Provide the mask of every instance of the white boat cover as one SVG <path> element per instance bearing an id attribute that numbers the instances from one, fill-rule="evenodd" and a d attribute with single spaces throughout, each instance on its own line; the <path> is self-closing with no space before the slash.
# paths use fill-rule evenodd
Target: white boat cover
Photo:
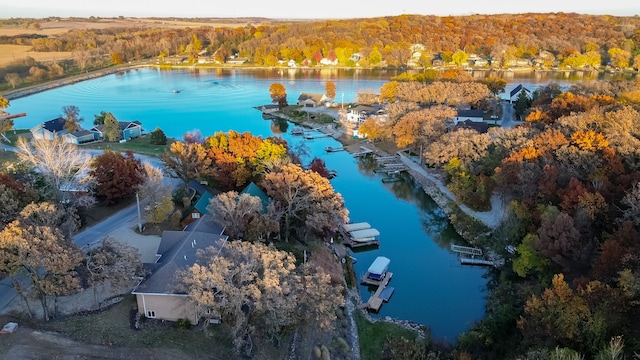
<path id="1" fill-rule="evenodd" d="M 359 223 L 355 223 L 345 224 L 343 225 L 343 229 L 347 232 L 349 232 L 367 229 L 371 228 L 371 225 L 366 222 L 361 222 Z"/>
<path id="2" fill-rule="evenodd" d="M 368 269 L 369 274 L 374 274 L 382 276 L 387 270 L 391 260 L 385 257 L 380 256 L 375 259 L 375 260 L 372 264 Z"/>
<path id="3" fill-rule="evenodd" d="M 364 239 L 372 239 L 380 235 L 380 232 L 376 229 L 372 228 L 368 228 L 368 229 L 359 230 L 350 232 L 351 237 L 356 241 Z"/>

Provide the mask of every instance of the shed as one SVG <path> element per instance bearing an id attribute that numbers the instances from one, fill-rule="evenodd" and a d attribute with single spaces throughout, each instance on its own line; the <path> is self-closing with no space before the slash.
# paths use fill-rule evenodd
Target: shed
<path id="1" fill-rule="evenodd" d="M 368 277 L 377 280 L 382 280 L 384 277 L 388 269 L 390 263 L 390 259 L 382 256 L 378 256 L 372 264 L 368 269 L 367 274 Z"/>

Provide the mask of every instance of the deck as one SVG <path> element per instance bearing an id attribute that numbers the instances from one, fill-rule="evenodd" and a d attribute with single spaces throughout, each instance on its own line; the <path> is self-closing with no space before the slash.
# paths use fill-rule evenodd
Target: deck
<path id="1" fill-rule="evenodd" d="M 472 265 L 487 266 L 491 266 L 495 267 L 496 265 L 494 261 L 481 259 L 467 258 L 460 258 L 460 263 L 463 265 Z"/>
<path id="2" fill-rule="evenodd" d="M 378 312 L 384 301 L 388 301 L 395 289 L 391 287 L 387 288 L 387 286 L 393 275 L 391 272 L 387 272 L 384 278 L 380 281 L 369 279 L 366 276 L 362 278 L 362 283 L 367 285 L 378 286 L 378 287 L 374 294 L 370 297 L 368 301 L 358 306 L 361 308 Z"/>
<path id="3" fill-rule="evenodd" d="M 480 258 L 483 254 L 483 253 L 481 249 L 476 247 L 470 247 L 451 244 L 451 251 L 455 252 L 459 254 L 475 256 L 480 256 Z"/>

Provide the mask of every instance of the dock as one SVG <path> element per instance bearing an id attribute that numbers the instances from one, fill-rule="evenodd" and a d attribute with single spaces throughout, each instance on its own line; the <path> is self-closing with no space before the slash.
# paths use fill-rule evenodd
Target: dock
<path id="1" fill-rule="evenodd" d="M 358 152 L 353 153 L 353 156 L 358 157 L 363 156 L 368 154 L 373 153 L 373 150 L 365 148 L 362 147 L 362 150 Z"/>
<path id="2" fill-rule="evenodd" d="M 386 272 L 385 277 L 380 281 L 376 281 L 365 276 L 362 281 L 362 283 L 365 284 L 378 287 L 374 294 L 370 297 L 368 301 L 364 303 L 359 306 L 360 308 L 374 311 L 378 312 L 383 303 L 389 300 L 395 289 L 392 287 L 386 287 L 394 274 L 390 272 Z"/>
<path id="3" fill-rule="evenodd" d="M 481 259 L 469 258 L 462 257 L 461 259 L 460 257 L 460 263 L 463 265 L 474 265 L 487 266 L 491 266 L 495 267 L 496 265 L 494 261 Z"/>
<path id="4" fill-rule="evenodd" d="M 451 251 L 455 252 L 459 254 L 482 257 L 483 253 L 481 249 L 476 247 L 470 247 L 451 244 Z"/>
<path id="5" fill-rule="evenodd" d="M 331 135 L 322 133 L 323 134 L 310 135 L 312 134 L 304 134 L 304 138 L 310 140 L 320 138 L 331 137 L 329 136 Z"/>
<path id="6" fill-rule="evenodd" d="M 330 153 L 333 152 L 345 151 L 345 148 L 343 147 L 336 147 L 336 148 L 328 146 L 328 147 L 325 148 L 325 151 Z"/>

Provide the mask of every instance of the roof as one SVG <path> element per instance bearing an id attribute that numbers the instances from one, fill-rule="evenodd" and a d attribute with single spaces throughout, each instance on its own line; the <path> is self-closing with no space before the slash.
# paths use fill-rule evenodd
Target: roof
<path id="1" fill-rule="evenodd" d="M 354 240 L 372 238 L 380 235 L 380 233 L 377 229 L 373 228 L 369 228 L 365 229 L 359 230 L 349 232 L 351 236 Z"/>
<path id="2" fill-rule="evenodd" d="M 201 195 L 208 191 L 208 189 L 202 184 L 197 180 L 194 179 L 194 180 L 189 181 L 188 186 L 190 188 L 194 190 L 199 195 Z"/>
<path id="3" fill-rule="evenodd" d="M 510 93 L 510 98 L 514 96 L 514 95 L 519 93 L 519 92 L 524 90 L 525 92 L 530 93 L 530 90 L 529 90 L 521 85 L 523 84 L 520 84 L 514 88 Z"/>
<path id="4" fill-rule="evenodd" d="M 381 110 L 382 109 L 377 107 L 371 106 L 363 105 L 359 105 L 349 109 L 349 110 L 353 112 L 367 114 L 374 114 Z"/>
<path id="5" fill-rule="evenodd" d="M 207 214 L 207 208 L 209 204 L 209 203 L 213 196 L 210 192 L 206 191 L 200 196 L 200 197 L 195 204 L 194 207 L 197 210 L 202 214 Z"/>
<path id="6" fill-rule="evenodd" d="M 66 122 L 65 118 L 59 117 L 58 118 L 47 121 L 43 123 L 43 128 L 51 132 L 59 132 L 63 130 Z"/>
<path id="7" fill-rule="evenodd" d="M 350 232 L 367 229 L 371 228 L 370 224 L 366 222 L 361 222 L 359 223 L 355 223 L 345 224 L 342 226 L 343 228 L 346 232 Z"/>
<path id="8" fill-rule="evenodd" d="M 262 204 L 263 212 L 266 212 L 267 207 L 271 200 L 255 183 L 252 182 L 244 188 L 239 194 L 239 195 L 244 194 L 248 194 L 252 196 L 256 196 L 260 198 Z"/>
<path id="9" fill-rule="evenodd" d="M 484 116 L 484 111 L 480 110 L 458 110 L 458 117 L 476 117 L 483 118 Z"/>
<path id="10" fill-rule="evenodd" d="M 78 138 L 85 136 L 93 136 L 93 132 L 86 130 L 78 130 L 68 134 L 66 134 Z"/>
<path id="11" fill-rule="evenodd" d="M 125 129 L 137 126 L 142 126 L 141 122 L 136 120 L 137 121 L 118 121 L 118 123 L 120 130 L 125 130 Z M 99 132 L 102 132 L 104 128 L 104 124 L 100 124 L 91 129 Z"/>
<path id="12" fill-rule="evenodd" d="M 456 125 L 456 129 L 471 129 L 475 130 L 480 133 L 486 133 L 488 130 L 488 124 L 485 122 L 475 122 L 471 120 L 467 119 L 467 120 L 459 122 Z"/>
<path id="13" fill-rule="evenodd" d="M 324 95 L 325 94 L 313 93 L 308 93 L 305 92 L 301 93 L 298 99 L 298 101 L 304 101 L 311 100 L 315 102 L 315 103 L 319 103 L 323 101 Z"/>
<path id="14" fill-rule="evenodd" d="M 368 272 L 373 274 L 377 274 L 381 275 L 386 272 L 390 263 L 390 259 L 387 258 L 382 256 L 378 256 L 372 264 L 368 269 Z"/>
<path id="15" fill-rule="evenodd" d="M 158 251 L 161 256 L 153 272 L 137 286 L 133 293 L 180 294 L 175 289 L 174 278 L 175 274 L 178 270 L 192 266 L 196 263 L 196 254 L 199 249 L 204 249 L 210 246 L 218 247 L 228 238 L 224 235 L 195 231 L 164 231 L 162 237 Z"/>

